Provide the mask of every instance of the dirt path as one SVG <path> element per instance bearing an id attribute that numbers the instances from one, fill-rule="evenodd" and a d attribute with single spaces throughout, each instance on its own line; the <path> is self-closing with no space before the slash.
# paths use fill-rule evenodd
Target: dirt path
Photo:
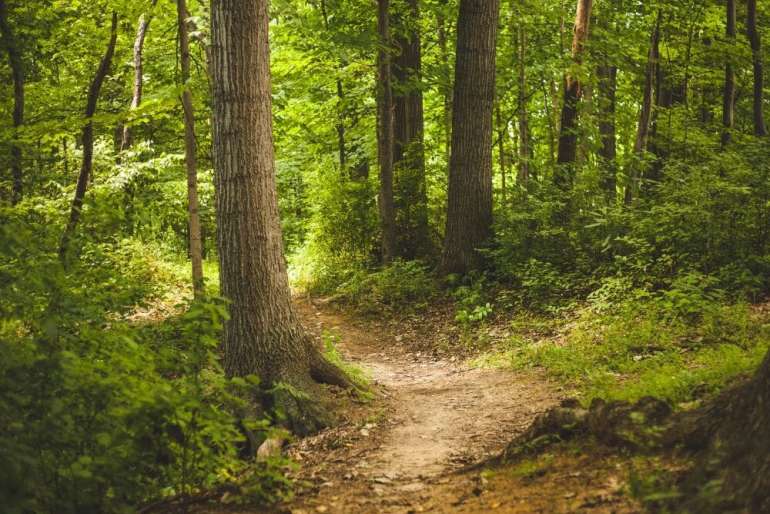
<path id="1" fill-rule="evenodd" d="M 377 325 L 352 321 L 324 308 L 304 303 L 299 306 L 307 324 L 317 330 L 337 335 L 342 356 L 367 371 L 378 390 L 374 417 L 302 442 L 292 449 L 292 455 L 305 463 L 306 479 L 314 484 L 289 507 L 291 513 L 316 512 L 386 513 L 390 512 L 455 511 L 464 503 L 463 498 L 478 495 L 478 474 L 471 477 L 454 474 L 458 469 L 496 454 L 539 413 L 556 403 L 557 397 L 545 381 L 531 374 L 519 375 L 508 372 L 475 369 L 409 351 L 396 341 L 400 337 Z"/>

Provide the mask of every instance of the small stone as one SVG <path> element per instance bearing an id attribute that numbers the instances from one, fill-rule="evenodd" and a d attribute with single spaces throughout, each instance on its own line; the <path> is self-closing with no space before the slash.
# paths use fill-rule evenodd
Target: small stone
<path id="1" fill-rule="evenodd" d="M 323 505 L 318 505 L 315 510 L 318 512 L 323 513 L 328 511 L 328 507 Z"/>

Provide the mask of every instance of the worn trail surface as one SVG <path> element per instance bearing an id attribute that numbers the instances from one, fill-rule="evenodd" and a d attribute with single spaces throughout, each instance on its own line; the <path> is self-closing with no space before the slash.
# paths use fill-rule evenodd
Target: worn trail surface
<path id="1" fill-rule="evenodd" d="M 339 348 L 346 359 L 364 369 L 378 388 L 379 413 L 355 426 L 353 433 L 340 433 L 335 444 L 328 444 L 329 434 L 321 434 L 321 446 L 330 447 L 319 463 L 313 462 L 307 467 L 321 485 L 299 499 L 292 512 L 410 512 L 458 510 L 478 486 L 473 479 L 455 474 L 458 469 L 498 453 L 513 436 L 526 428 L 535 416 L 555 403 L 558 399 L 546 382 L 531 374 L 523 375 L 500 371 L 476 369 L 412 352 L 396 341 L 401 337 L 391 329 L 372 323 L 356 322 L 332 311 L 309 303 L 301 303 L 300 309 L 308 325 L 318 330 L 337 335 Z M 293 449 L 299 459 L 318 457 L 312 438 Z"/>

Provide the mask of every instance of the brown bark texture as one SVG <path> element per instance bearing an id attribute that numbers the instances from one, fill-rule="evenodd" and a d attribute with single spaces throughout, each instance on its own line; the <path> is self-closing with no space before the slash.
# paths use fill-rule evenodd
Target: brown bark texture
<path id="1" fill-rule="evenodd" d="M 184 114 L 185 138 L 185 158 L 187 182 L 189 238 L 189 250 L 191 262 L 193 290 L 195 297 L 200 297 L 204 290 L 204 281 L 202 265 L 202 240 L 197 187 L 197 152 L 195 130 L 195 119 L 192 95 L 189 84 L 190 76 L 190 60 L 189 35 L 187 22 L 188 16 L 186 5 L 186 0 L 177 0 L 177 16 L 180 54 L 181 78 L 183 88 L 181 98 Z"/>
<path id="2" fill-rule="evenodd" d="M 458 20 L 452 120 L 452 142 L 449 175 L 447 220 L 444 247 L 440 267 L 441 274 L 458 273 L 463 274 L 480 266 L 480 256 L 477 251 L 491 236 L 492 222 L 492 147 L 493 113 L 495 97 L 495 65 L 497 30 L 500 4 L 499 0 L 461 0 Z"/>
<path id="3" fill-rule="evenodd" d="M 427 256 L 430 252 L 425 166 L 424 133 L 424 115 L 421 71 L 422 63 L 420 33 L 418 27 L 420 13 L 418 0 L 409 0 L 405 5 L 405 12 L 397 14 L 398 34 L 395 39 L 396 55 L 393 61 L 394 138 L 393 165 L 395 176 L 395 199 L 398 255 L 408 260 Z"/>
<path id="4" fill-rule="evenodd" d="M 94 130 L 92 118 L 96 111 L 102 85 L 108 73 L 111 66 L 117 40 L 118 13 L 113 11 L 109 43 L 89 88 L 84 116 L 86 123 L 82 130 L 83 159 L 77 182 L 69 218 L 60 242 L 59 253 L 60 258 L 66 263 L 70 241 L 79 221 L 85 195 L 91 175 L 93 163 Z"/>
<path id="5" fill-rule="evenodd" d="M 566 191 L 571 189 L 575 171 L 575 165 L 577 158 L 579 104 L 583 94 L 583 88 L 578 78 L 568 73 L 564 80 L 564 92 L 557 157 L 557 164 L 554 174 L 554 182 L 561 190 Z M 572 47 L 572 56 L 574 64 L 578 66 L 582 64 L 584 48 L 588 39 L 592 5 L 592 0 L 578 0 L 574 28 Z"/>
<path id="6" fill-rule="evenodd" d="M 23 180 L 22 149 L 18 141 L 19 129 L 23 125 L 24 117 L 25 94 L 24 85 L 25 80 L 24 73 L 24 68 L 20 49 L 13 31 L 9 22 L 8 9 L 5 0 L 0 0 L 0 35 L 7 54 L 12 77 L 14 97 L 14 104 L 12 117 L 14 129 L 14 140 L 11 144 L 11 167 L 12 189 L 11 201 L 14 205 L 21 200 L 23 193 Z"/>
<path id="7" fill-rule="evenodd" d="M 268 395 L 267 404 L 282 413 L 289 428 L 298 433 L 313 432 L 332 421 L 313 396 L 318 382 L 349 386 L 347 377 L 323 357 L 301 325 L 291 302 L 277 201 L 272 126 L 268 31 L 269 19 L 267 0 L 213 0 L 211 15 L 211 67 L 213 90 L 213 148 L 221 292 L 230 302 L 230 319 L 226 321 L 223 334 L 224 368 L 229 376 L 258 375 Z M 310 395 L 295 394 L 298 389 Z"/>

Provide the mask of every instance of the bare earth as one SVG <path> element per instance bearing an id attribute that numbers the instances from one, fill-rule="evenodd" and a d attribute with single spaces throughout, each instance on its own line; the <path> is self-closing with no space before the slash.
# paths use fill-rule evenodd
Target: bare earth
<path id="1" fill-rule="evenodd" d="M 623 494 L 624 464 L 615 457 L 593 449 L 588 456 L 576 451 L 547 456 L 543 462 L 524 474 L 509 466 L 491 472 L 469 467 L 497 454 L 539 414 L 560 401 L 556 389 L 536 373 L 517 373 L 473 368 L 419 352 L 411 353 L 397 330 L 384 324 L 347 318 L 329 307 L 304 301 L 297 304 L 308 328 L 339 336 L 338 347 L 346 360 L 364 369 L 375 385 L 375 399 L 365 402 L 350 402 L 342 425 L 291 445 L 287 454 L 301 465 L 295 476 L 304 486 L 293 501 L 266 511 L 292 514 L 331 513 L 414 513 L 418 512 L 509 513 L 639 513 L 638 506 Z"/>

